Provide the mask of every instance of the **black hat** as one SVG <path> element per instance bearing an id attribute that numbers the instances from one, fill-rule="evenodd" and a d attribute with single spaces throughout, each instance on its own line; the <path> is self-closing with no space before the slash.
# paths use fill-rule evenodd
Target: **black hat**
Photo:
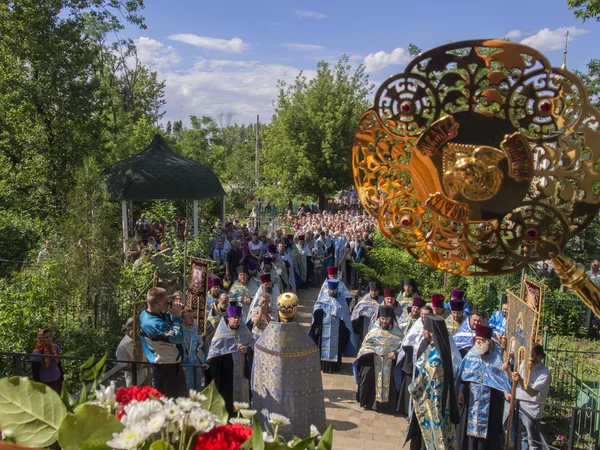
<path id="1" fill-rule="evenodd" d="M 392 307 L 387 305 L 380 305 L 379 308 L 379 317 L 392 317 L 394 311 Z"/>
<path id="2" fill-rule="evenodd" d="M 372 281 L 370 282 L 369 283 L 369 291 L 374 291 L 378 290 L 377 282 L 376 281 Z"/>

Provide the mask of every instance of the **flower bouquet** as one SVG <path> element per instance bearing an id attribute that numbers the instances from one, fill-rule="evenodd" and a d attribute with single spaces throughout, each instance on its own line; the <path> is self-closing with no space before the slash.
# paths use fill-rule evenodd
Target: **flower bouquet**
<path id="1" fill-rule="evenodd" d="M 333 430 L 331 426 L 321 436 L 317 428 L 311 427 L 311 436 L 302 439 L 297 437 L 287 441 L 279 435 L 279 427 L 289 424 L 289 419 L 281 415 L 262 410 L 269 423 L 265 430 L 261 429 L 254 410 L 250 409 L 248 404 L 240 403 L 235 404 L 238 416 L 229 420 L 224 401 L 212 383 L 201 392 L 191 391 L 189 397 L 174 399 L 165 398 L 161 393 L 150 387 L 115 388 L 114 384 L 96 390 L 87 401 L 83 399 L 74 405 L 44 385 L 25 378 L 14 377 L 9 379 L 0 379 L 0 427 L 4 441 L 31 447 L 49 447 L 73 450 L 114 449 L 169 450 L 250 450 L 272 450 L 288 448 L 331 450 Z"/>

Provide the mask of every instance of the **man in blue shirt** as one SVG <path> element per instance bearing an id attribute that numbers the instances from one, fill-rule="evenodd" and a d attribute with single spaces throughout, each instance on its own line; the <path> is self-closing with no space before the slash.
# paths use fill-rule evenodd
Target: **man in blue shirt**
<path id="1" fill-rule="evenodd" d="M 489 321 L 489 326 L 493 328 L 494 338 L 500 343 L 505 334 L 506 330 L 506 323 L 508 312 L 508 302 L 503 302 L 502 306 L 500 311 L 495 311 L 492 315 Z"/>
<path id="2" fill-rule="evenodd" d="M 182 329 L 181 313 L 183 305 L 178 301 L 174 302 L 171 308 L 171 312 L 167 312 L 169 305 L 169 299 L 164 288 L 155 287 L 150 289 L 147 294 L 147 309 L 140 314 L 142 345 L 146 359 L 152 364 L 153 386 L 167 397 L 177 398 L 187 395 L 186 382 L 182 364 L 182 352 L 181 345 L 184 339 Z"/>

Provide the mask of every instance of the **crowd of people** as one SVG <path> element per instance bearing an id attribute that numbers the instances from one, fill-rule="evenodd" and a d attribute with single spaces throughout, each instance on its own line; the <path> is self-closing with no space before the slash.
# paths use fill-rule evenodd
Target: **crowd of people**
<path id="1" fill-rule="evenodd" d="M 363 408 L 407 417 L 411 423 L 409 435 L 411 449 L 456 448 L 460 450 L 504 449 L 504 439 L 510 439 L 513 445 L 518 437 L 505 435 L 513 382 L 517 382 L 516 397 L 519 404 L 516 416 L 519 422 L 521 449 L 542 448 L 540 421 L 551 383 L 551 372 L 543 365 L 544 349 L 540 344 L 533 345 L 531 357 L 532 364 L 528 379 L 524 379 L 527 360 L 515 365 L 513 354 L 504 359 L 506 324 L 509 305 L 505 304 L 488 319 L 483 311 L 471 308 L 462 290 L 453 290 L 449 300 L 440 294 L 433 294 L 428 303 L 421 295 L 414 280 L 404 279 L 402 290 L 396 297 L 393 289 L 384 288 L 382 292 L 375 282 L 370 284 L 368 293 L 358 301 L 352 312 L 346 308 L 347 300 L 339 291 L 332 290 L 320 300 L 324 304 L 335 302 L 344 310 L 338 314 L 338 364 L 324 367 L 335 370 L 339 369 L 340 355 L 354 344 L 360 349 L 353 366 L 358 385 L 357 400 Z M 320 314 L 315 316 L 315 323 L 321 323 Z"/>
<path id="2" fill-rule="evenodd" d="M 321 371 L 329 374 L 341 371 L 343 355 L 355 358 L 352 366 L 357 385 L 356 400 L 363 409 L 408 418 L 410 449 L 449 449 L 470 450 L 501 449 L 506 438 L 514 444 L 518 437 L 505 435 L 513 382 L 517 383 L 516 396 L 521 448 L 541 448 L 540 419 L 551 382 L 550 371 L 543 365 L 544 349 L 539 345 L 533 345 L 530 372 L 525 380 L 524 362 L 515 363 L 513 355 L 503 356 L 508 307 L 505 303 L 489 319 L 484 312 L 471 306 L 462 290 L 454 289 L 449 299 L 438 293 L 426 299 L 414 279 L 405 278 L 398 291 L 371 281 L 363 298 L 353 298 L 351 292 L 358 284 L 353 264 L 362 261 L 373 246 L 371 234 L 375 225 L 373 219 L 355 207 L 357 194 L 351 190 L 342 194 L 335 203 L 339 209 L 301 210 L 291 223 L 289 231 L 279 227 L 270 232 L 254 229 L 238 220 L 229 221 L 211 242 L 211 255 L 215 263 L 208 282 L 205 317 L 196 317 L 180 290 L 169 296 L 163 288 L 151 288 L 147 294 L 147 309 L 139 316 L 144 357 L 152 372 L 139 367 L 135 377 L 138 384 L 151 380 L 155 388 L 169 397 L 186 396 L 190 389 L 198 390 L 213 380 L 232 417 L 239 401 L 261 412 L 263 407 L 291 418 L 294 435 L 306 435 L 310 423 L 325 424 Z M 47 330 L 41 330 L 35 351 L 41 355 L 34 359 L 34 377 L 58 390 L 63 377 L 57 348 Z M 308 334 L 294 321 L 300 288 L 319 287 Z M 133 360 L 133 318 L 124 325 L 124 336 L 117 351 L 118 360 Z M 148 237 L 161 238 L 160 221 L 148 229 Z M 133 384 L 132 366 L 126 366 L 126 385 Z"/>

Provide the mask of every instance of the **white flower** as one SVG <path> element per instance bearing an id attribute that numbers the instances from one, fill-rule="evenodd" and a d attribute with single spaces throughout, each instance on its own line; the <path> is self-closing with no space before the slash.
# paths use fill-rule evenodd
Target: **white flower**
<path id="1" fill-rule="evenodd" d="M 296 446 L 296 441 L 290 440 L 292 441 L 288 441 L 287 446 L 290 448 L 292 448 Z"/>
<path id="2" fill-rule="evenodd" d="M 257 414 L 257 410 L 243 409 L 238 412 L 242 415 L 242 417 L 246 419 L 250 419 L 256 415 Z"/>
<path id="3" fill-rule="evenodd" d="M 113 380 L 108 387 L 101 387 L 95 391 L 95 399 L 91 403 L 102 407 L 107 409 L 112 412 L 118 409 L 119 404 L 116 400 L 115 386 L 115 382 Z"/>
<path id="4" fill-rule="evenodd" d="M 213 414 L 207 411 L 200 409 L 196 409 L 190 413 L 188 420 L 188 424 L 196 430 L 196 432 L 205 432 L 209 431 L 216 426 L 222 425 L 219 418 Z"/>
<path id="5" fill-rule="evenodd" d="M 151 434 L 159 433 L 163 429 L 166 420 L 164 412 L 160 412 L 155 415 L 149 419 L 145 426 L 146 431 Z"/>
<path id="6" fill-rule="evenodd" d="M 286 426 L 291 424 L 290 419 L 282 415 L 275 413 L 271 413 L 269 416 L 269 422 L 273 425 L 279 425 Z"/>
<path id="7" fill-rule="evenodd" d="M 134 427 L 132 428 L 127 428 L 120 433 L 114 433 L 112 440 L 106 443 L 109 447 L 117 449 L 134 449 L 144 442 L 147 437 L 147 433 L 140 427 Z"/>
<path id="8" fill-rule="evenodd" d="M 235 411 L 238 411 L 242 409 L 249 409 L 250 405 L 248 403 L 242 402 L 234 402 L 234 407 Z"/>
<path id="9" fill-rule="evenodd" d="M 321 437 L 321 435 L 318 429 L 315 425 L 311 424 L 310 427 L 310 437 L 315 437 L 313 438 Z"/>
<path id="10" fill-rule="evenodd" d="M 188 398 L 182 398 L 184 397 L 180 398 L 177 398 L 176 401 L 177 407 L 178 405 L 182 412 L 189 412 L 194 409 L 198 406 L 194 401 Z"/>
<path id="11" fill-rule="evenodd" d="M 176 422 L 180 421 L 183 417 L 182 411 L 176 403 L 170 398 L 164 405 L 164 410 L 167 421 Z"/>
<path id="12" fill-rule="evenodd" d="M 242 418 L 231 418 L 229 421 L 230 424 L 237 424 L 245 426 L 249 426 L 251 425 L 251 421 L 250 419 Z"/>
<path id="13" fill-rule="evenodd" d="M 274 438 L 269 433 L 265 432 L 263 432 L 263 441 L 266 443 L 270 443 L 274 442 Z"/>
<path id="14" fill-rule="evenodd" d="M 199 392 L 192 389 L 189 394 L 190 399 L 196 402 L 201 402 L 206 400 L 208 398 L 207 397 Z"/>
<path id="15" fill-rule="evenodd" d="M 163 411 L 163 406 L 159 401 L 153 400 L 147 400 L 140 402 L 135 400 L 124 407 L 125 411 L 125 415 L 122 417 L 121 421 L 126 427 L 138 424 L 143 425 L 151 418 Z"/>

